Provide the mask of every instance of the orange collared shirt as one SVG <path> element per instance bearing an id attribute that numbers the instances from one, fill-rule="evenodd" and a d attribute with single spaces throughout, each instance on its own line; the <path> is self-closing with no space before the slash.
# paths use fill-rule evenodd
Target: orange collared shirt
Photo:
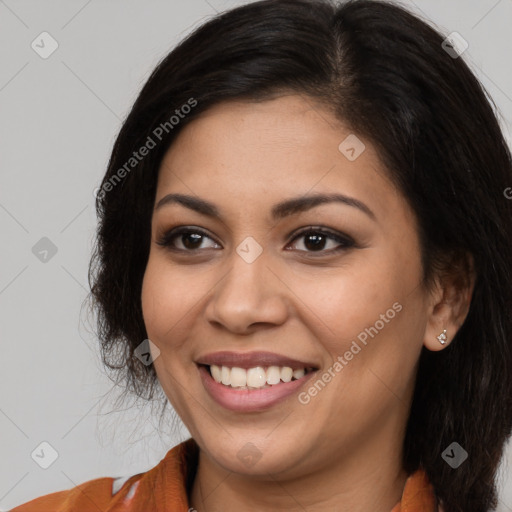
<path id="1" fill-rule="evenodd" d="M 193 512 L 187 497 L 191 489 L 197 465 L 199 450 L 197 443 L 191 438 L 170 450 L 157 466 L 146 472 L 126 478 L 117 478 L 105 477 L 92 480 L 79 485 L 73 489 L 57 492 L 40 497 L 14 508 L 9 512 Z M 407 478 L 401 500 L 390 512 L 436 512 L 434 492 L 425 472 L 420 469 Z"/>

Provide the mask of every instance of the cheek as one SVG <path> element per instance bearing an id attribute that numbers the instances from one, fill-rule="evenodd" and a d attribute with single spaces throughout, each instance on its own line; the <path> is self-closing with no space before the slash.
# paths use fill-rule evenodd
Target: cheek
<path id="1" fill-rule="evenodd" d="M 342 373 L 351 377 L 343 384 L 356 391 L 370 375 L 365 369 L 373 370 L 388 381 L 396 380 L 397 374 L 402 373 L 406 381 L 409 377 L 404 367 L 412 369 L 421 348 L 425 314 L 422 290 L 419 284 L 421 276 L 421 265 L 418 255 L 402 252 L 390 248 L 382 251 L 368 251 L 364 257 L 358 256 L 358 265 L 347 266 L 346 272 L 337 268 L 337 273 L 323 280 L 321 286 L 303 283 L 300 295 L 308 298 L 307 308 L 315 313 L 308 321 L 316 326 L 316 334 L 329 358 L 334 363 L 340 355 L 344 360 Z"/>
<path id="2" fill-rule="evenodd" d="M 169 354 L 179 356 L 180 350 L 189 339 L 201 307 L 204 307 L 204 300 L 214 283 L 210 281 L 208 272 L 201 272 L 192 266 L 176 265 L 163 255 L 156 252 L 151 252 L 145 272 L 142 285 L 141 300 L 143 317 L 148 337 L 158 345 L 165 360 Z"/>
<path id="3" fill-rule="evenodd" d="M 184 316 L 187 307 L 186 294 L 181 288 L 180 280 L 174 278 L 176 273 L 172 271 L 172 267 L 162 262 L 160 258 L 150 254 L 142 285 L 141 302 L 144 321 L 149 338 L 155 341 L 161 349 L 165 347 L 164 341 L 172 337 L 173 326 L 177 323 L 179 318 Z"/>
<path id="4" fill-rule="evenodd" d="M 422 288 L 418 285 L 421 275 L 420 262 L 412 258 L 408 261 L 391 252 L 388 259 L 382 254 L 378 261 L 370 261 L 349 278 L 345 276 L 343 288 L 339 286 L 339 308 L 331 308 L 329 323 L 339 336 L 329 338 L 327 347 L 334 361 L 340 356 L 344 359 L 342 373 L 345 378 L 337 382 L 345 388 L 341 392 L 348 402 L 357 396 L 361 403 L 382 404 L 389 400 L 394 401 L 396 396 L 401 397 L 410 386 L 416 361 L 420 353 L 425 322 L 425 311 Z M 352 404 L 358 408 L 357 400 Z"/>
<path id="5" fill-rule="evenodd" d="M 380 321 L 381 315 L 388 313 L 387 317 L 394 318 L 397 306 L 393 310 L 393 303 L 404 301 L 414 277 L 392 262 L 393 258 L 382 254 L 370 255 L 366 258 L 360 258 L 357 265 L 347 266 L 346 270 L 338 269 L 331 275 L 325 275 L 314 282 L 304 280 L 296 294 L 307 299 L 306 306 L 317 315 L 316 324 L 325 331 L 327 338 L 332 338 L 333 348 L 343 342 L 354 339 L 366 328 Z M 295 283 L 301 283 L 299 279 Z"/>
<path id="6" fill-rule="evenodd" d="M 184 381 L 187 374 L 180 353 L 180 348 L 183 344 L 190 327 L 186 322 L 187 314 L 191 307 L 186 300 L 187 295 L 185 290 L 179 289 L 182 284 L 175 270 L 162 258 L 157 257 L 150 253 L 143 280 L 141 295 L 142 314 L 148 337 L 160 349 L 160 354 L 154 361 L 155 370 L 159 381 L 168 399 L 181 416 L 185 414 L 185 408 L 179 392 L 179 383 Z"/>
<path id="7" fill-rule="evenodd" d="M 162 309 L 161 282 L 158 278 L 159 273 L 154 260 L 150 255 L 144 275 L 142 285 L 141 299 L 142 311 L 144 321 L 148 335 L 151 338 L 152 333 L 159 330 L 159 322 L 162 318 L 160 310 Z"/>

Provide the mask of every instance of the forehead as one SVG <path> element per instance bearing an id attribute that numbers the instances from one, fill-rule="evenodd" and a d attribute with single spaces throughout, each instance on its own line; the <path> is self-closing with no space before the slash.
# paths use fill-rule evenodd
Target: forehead
<path id="1" fill-rule="evenodd" d="M 261 102 L 243 101 L 224 102 L 209 109 L 183 128 L 164 157 L 159 174 L 157 201 L 166 193 L 181 192 L 230 203 L 238 199 L 245 207 L 251 203 L 266 204 L 287 197 L 310 193 L 342 193 L 373 204 L 373 209 L 384 211 L 395 202 L 401 202 L 398 192 L 389 179 L 371 143 L 355 135 L 329 112 L 327 108 L 311 98 L 298 95 L 289 95 Z M 355 151 L 347 153 L 347 147 Z"/>

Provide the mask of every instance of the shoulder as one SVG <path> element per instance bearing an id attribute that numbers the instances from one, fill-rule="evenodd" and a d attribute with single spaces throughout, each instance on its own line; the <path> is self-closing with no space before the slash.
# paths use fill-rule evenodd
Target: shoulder
<path id="1" fill-rule="evenodd" d="M 104 477 L 88 481 L 68 490 L 57 492 L 36 498 L 14 508 L 9 512 L 132 512 L 157 509 L 168 510 L 170 506 L 178 505 L 173 510 L 181 510 L 187 506 L 187 489 L 193 476 L 198 454 L 198 446 L 192 438 L 170 449 L 163 459 L 154 467 L 146 472 L 127 477 Z"/>
<path id="2" fill-rule="evenodd" d="M 79 485 L 72 489 L 57 492 L 36 498 L 13 509 L 9 512 L 72 512 L 76 511 L 87 512 L 109 511 L 122 504 L 128 506 L 135 494 L 141 479 L 145 473 L 127 477 L 104 477 L 88 481 Z"/>

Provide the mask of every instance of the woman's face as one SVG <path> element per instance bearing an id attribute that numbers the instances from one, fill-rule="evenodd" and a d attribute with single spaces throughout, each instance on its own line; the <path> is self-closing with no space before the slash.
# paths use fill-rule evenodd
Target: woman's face
<path id="1" fill-rule="evenodd" d="M 153 219 L 151 249 L 143 283 L 142 306 L 148 337 L 161 350 L 154 362 L 159 381 L 171 403 L 212 465 L 242 474 L 304 475 L 336 465 L 399 458 L 418 360 L 431 310 L 428 294 L 421 285 L 422 271 L 417 228 L 412 210 L 387 177 L 372 144 L 359 140 L 313 99 L 292 95 L 259 103 L 233 102 L 217 105 L 185 127 L 164 158 L 159 175 Z M 307 203 L 308 197 L 341 195 L 341 201 Z M 219 368 L 211 371 L 236 387 L 216 382 L 206 364 L 215 362 Z M 186 227 L 188 232 L 166 237 L 167 246 L 158 244 L 173 228 Z M 262 389 L 238 389 L 248 377 L 251 388 L 266 384 Z M 170 194 L 187 195 L 186 201 L 171 200 Z M 300 368 L 316 369 L 301 377 Z"/>

